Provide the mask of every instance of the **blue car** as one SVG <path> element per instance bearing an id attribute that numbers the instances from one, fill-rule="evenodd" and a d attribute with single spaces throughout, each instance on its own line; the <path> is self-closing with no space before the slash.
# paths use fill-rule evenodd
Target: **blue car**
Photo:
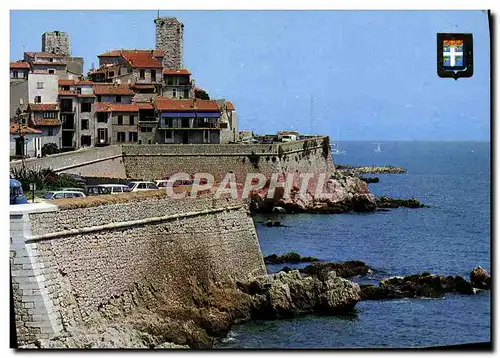
<path id="1" fill-rule="evenodd" d="M 23 192 L 22 188 L 22 184 L 19 181 L 14 179 L 10 179 L 10 205 L 24 204 L 28 203 L 27 199 Z"/>

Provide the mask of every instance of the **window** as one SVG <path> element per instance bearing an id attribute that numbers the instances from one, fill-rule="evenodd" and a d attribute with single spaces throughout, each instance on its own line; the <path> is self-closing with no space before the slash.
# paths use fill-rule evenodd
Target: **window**
<path id="1" fill-rule="evenodd" d="M 132 73 L 133 71 L 134 70 L 130 67 L 127 68 L 127 73 Z"/>
<path id="2" fill-rule="evenodd" d="M 112 192 L 115 193 L 121 193 L 123 192 L 122 187 L 112 187 Z"/>
<path id="3" fill-rule="evenodd" d="M 114 77 L 114 71 L 110 71 L 108 74 L 109 77 Z"/>
<path id="4" fill-rule="evenodd" d="M 49 127 L 47 135 L 49 136 L 53 136 L 54 134 L 53 135 L 53 130 L 54 129 L 50 128 Z"/>
<path id="5" fill-rule="evenodd" d="M 43 89 L 44 87 L 44 83 L 42 82 L 37 82 L 37 89 Z"/>
<path id="6" fill-rule="evenodd" d="M 140 79 L 145 79 L 145 70 L 141 69 L 140 72 Z"/>
<path id="7" fill-rule="evenodd" d="M 58 193 L 56 194 L 55 194 L 53 198 L 56 199 L 60 199 L 64 198 L 64 193 Z"/>
<path id="8" fill-rule="evenodd" d="M 117 95 L 116 97 L 116 101 L 117 103 L 121 103 L 121 95 Z"/>
<path id="9" fill-rule="evenodd" d="M 137 132 L 129 132 L 129 142 L 137 142 L 138 136 Z"/>
<path id="10" fill-rule="evenodd" d="M 107 141 L 107 128 L 99 128 L 98 131 L 98 137 L 99 143 L 106 143 Z"/>
<path id="11" fill-rule="evenodd" d="M 97 95 L 97 102 L 101 102 L 101 95 Z"/>
<path id="12" fill-rule="evenodd" d="M 147 187 L 146 188 L 146 183 L 139 183 L 137 188 L 140 189 L 146 189 Z"/>
<path id="13" fill-rule="evenodd" d="M 64 91 L 69 91 L 70 90 L 70 86 L 61 86 L 61 89 Z"/>
<path id="14" fill-rule="evenodd" d="M 202 132 L 204 133 L 204 138 L 203 142 L 206 143 L 210 143 L 210 133 L 211 132 L 207 131 Z"/>
<path id="15" fill-rule="evenodd" d="M 91 136 L 89 135 L 82 135 L 81 138 L 81 146 L 91 146 Z"/>
<path id="16" fill-rule="evenodd" d="M 89 120 L 85 119 L 82 119 L 81 122 L 81 130 L 88 130 L 89 128 Z"/>
<path id="17" fill-rule="evenodd" d="M 105 112 L 98 112 L 97 115 L 97 122 L 100 123 L 107 123 L 108 118 L 108 114 Z"/>
<path id="18" fill-rule="evenodd" d="M 227 129 L 228 127 L 228 123 L 224 122 L 220 122 L 219 124 L 221 129 Z"/>
<path id="19" fill-rule="evenodd" d="M 86 113 L 91 112 L 91 103 L 89 102 L 85 102 L 81 103 L 81 111 L 82 113 Z"/>
<path id="20" fill-rule="evenodd" d="M 148 140 L 148 144 L 151 144 L 151 140 Z"/>
<path id="21" fill-rule="evenodd" d="M 53 112 L 43 112 L 43 118 L 45 119 L 54 118 L 53 116 Z"/>
<path id="22" fill-rule="evenodd" d="M 173 137 L 173 131 L 169 130 L 165 131 L 165 139 L 167 140 L 171 140 Z"/>
<path id="23" fill-rule="evenodd" d="M 173 76 L 166 76 L 167 85 L 173 85 Z"/>
<path id="24" fill-rule="evenodd" d="M 141 144 L 142 144 L 142 140 L 139 140 L 138 143 Z"/>
<path id="25" fill-rule="evenodd" d="M 54 59 L 52 58 L 49 59 L 50 62 L 54 62 Z"/>
<path id="26" fill-rule="evenodd" d="M 36 103 L 41 103 L 41 96 L 35 96 L 34 101 Z"/>
<path id="27" fill-rule="evenodd" d="M 184 98 L 186 98 L 186 100 L 189 96 L 189 90 L 188 89 L 184 89 Z"/>
<path id="28" fill-rule="evenodd" d="M 125 132 L 117 132 L 117 142 L 125 142 Z"/>
<path id="29" fill-rule="evenodd" d="M 172 89 L 172 95 L 174 99 L 177 95 L 177 89 L 175 88 Z"/>
<path id="30" fill-rule="evenodd" d="M 81 94 L 81 88 L 77 88 L 76 90 L 77 94 Z"/>
<path id="31" fill-rule="evenodd" d="M 156 70 L 151 70 L 151 81 L 156 81 Z"/>
<path id="32" fill-rule="evenodd" d="M 129 125 L 133 126 L 135 123 L 135 117 L 132 115 L 130 115 L 129 118 Z"/>
<path id="33" fill-rule="evenodd" d="M 15 71 L 14 69 L 12 76 L 14 78 L 18 78 L 18 71 Z"/>
<path id="34" fill-rule="evenodd" d="M 117 118 L 117 124 L 119 125 L 123 125 L 123 115 L 118 115 Z"/>
<path id="35" fill-rule="evenodd" d="M 50 74 L 55 74 L 55 70 L 53 69 L 49 69 L 48 72 Z"/>
<path id="36" fill-rule="evenodd" d="M 151 183 L 148 183 L 147 185 L 148 189 L 158 189 L 158 188 L 155 184 Z"/>
<path id="37" fill-rule="evenodd" d="M 152 132 L 152 128 L 150 127 L 142 127 L 141 130 L 141 132 Z"/>

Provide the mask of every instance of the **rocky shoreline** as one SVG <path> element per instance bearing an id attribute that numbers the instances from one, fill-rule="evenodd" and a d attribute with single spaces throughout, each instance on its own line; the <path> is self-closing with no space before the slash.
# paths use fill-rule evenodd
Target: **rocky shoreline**
<path id="1" fill-rule="evenodd" d="M 341 164 L 335 164 L 335 168 L 339 171 L 344 172 L 348 174 L 403 174 L 407 172 L 407 169 L 390 166 L 356 166 Z"/>
<path id="2" fill-rule="evenodd" d="M 419 208 L 426 207 L 415 198 L 407 199 L 395 199 L 384 196 L 379 198 L 375 196 L 369 191 L 368 184 L 357 176 L 338 172 L 334 172 L 329 178 L 322 189 L 323 196 L 316 196 L 316 187 L 311 183 L 304 196 L 300 192 L 300 183 L 294 180 L 289 197 L 285 196 L 284 190 L 281 186 L 275 190 L 273 197 L 268 197 L 268 185 L 260 190 L 250 192 L 250 210 L 254 213 L 307 213 L 338 214 L 352 212 L 374 212 L 381 209 L 404 207 L 413 208 Z"/>
<path id="3" fill-rule="evenodd" d="M 479 266 L 470 271 L 470 282 L 460 276 L 444 276 L 427 273 L 400 277 L 389 277 L 381 280 L 378 286 L 354 283 L 349 278 L 370 275 L 374 270 L 363 261 L 346 261 L 344 262 L 314 262 L 302 269 L 276 273 L 228 283 L 218 283 L 209 278 L 203 281 L 193 278 L 193 282 L 187 283 L 192 289 L 191 303 L 178 306 L 159 307 L 151 310 L 136 312 L 124 319 L 112 322 L 106 322 L 104 311 L 93 319 L 92 328 L 73 330 L 51 340 L 39 340 L 20 349 L 47 348 L 137 348 L 162 349 L 212 348 L 228 334 L 233 324 L 256 319 L 266 319 L 289 318 L 312 313 L 324 315 L 339 315 L 355 313 L 355 307 L 358 302 L 365 300 L 372 300 L 429 297 L 441 297 L 450 292 L 461 294 L 474 294 L 479 289 L 491 289 L 491 278 L 488 272 Z M 274 258 L 291 256 L 290 255 L 269 255 Z M 116 311 L 111 310 L 115 316 Z"/>

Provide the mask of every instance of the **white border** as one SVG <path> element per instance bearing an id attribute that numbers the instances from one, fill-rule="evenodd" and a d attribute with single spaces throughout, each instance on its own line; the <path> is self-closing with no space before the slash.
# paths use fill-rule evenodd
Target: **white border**
<path id="1" fill-rule="evenodd" d="M 150 9 L 191 10 L 226 9 L 234 10 L 239 9 L 265 10 L 276 9 L 303 9 L 358 10 L 362 9 L 381 10 L 404 10 L 408 9 L 445 10 L 491 9 L 493 13 L 500 14 L 500 2 L 496 1 L 477 0 L 473 1 L 455 0 L 421 0 L 413 2 L 409 2 L 382 0 L 375 1 L 365 0 L 352 0 L 341 2 L 310 0 L 305 1 L 291 0 L 279 0 L 275 1 L 255 0 L 246 2 L 231 0 L 204 0 L 161 1 L 155 0 L 141 3 L 112 0 L 105 1 L 91 0 L 76 2 L 46 0 L 42 2 L 29 0 L 15 2 L 2 2 L 2 18 L 1 25 L 3 45 L 4 49 L 9 48 L 10 20 L 9 10 L 34 9 L 125 9 L 137 9 L 139 5 L 141 10 Z M 4 259 L 0 260 L 4 280 L 2 286 L 3 293 L 1 296 L 4 321 L 2 328 L 3 347 L 9 347 L 9 328 L 6 320 L 9 315 L 8 292 L 8 266 L 7 253 L 9 249 L 8 234 L 2 235 L 5 250 L 3 255 Z M 9 99 L 7 63 L 9 59 L 9 51 L 4 51 L 4 71 L 1 71 L 2 76 L 2 96 L 4 115 L 4 121 L 8 117 Z M 4 203 L 4 213 L 1 217 L 2 227 L 5 231 L 9 230 L 6 183 L 1 191 L 0 203 Z M 6 171 L 8 167 L 8 161 L 7 157 L 9 141 L 5 130 L 3 144 L 2 166 Z M 496 76 L 498 76 L 498 55 L 495 59 Z M 498 42 L 498 30 L 492 50 L 493 52 Z M 495 92 L 495 103 L 500 103 L 498 92 Z M 348 355 L 364 355 L 367 353 L 353 352 Z M 36 353 L 24 353 L 23 356 L 35 356 Z M 438 356 L 438 353 L 426 353 L 427 356 Z M 264 353 L 252 352 L 252 356 L 262 355 Z M 15 354 L 12 350 L 8 350 L 8 356 Z M 331 354 L 344 354 L 333 350 Z M 141 353 L 134 352 L 130 354 L 139 356 Z M 495 166 L 499 164 L 495 155 Z M 499 26 L 498 17 L 495 25 Z M 491 340 L 498 342 L 494 336 Z M 99 351 L 98 356 L 105 355 Z M 495 220 L 500 214 L 496 213 Z M 196 353 L 187 353 L 191 356 Z M 71 350 L 66 352 L 71 355 Z M 4 129 L 8 125 L 4 123 Z M 494 324 L 498 331 L 498 325 Z M 3 177 L 7 177 L 6 172 Z"/>

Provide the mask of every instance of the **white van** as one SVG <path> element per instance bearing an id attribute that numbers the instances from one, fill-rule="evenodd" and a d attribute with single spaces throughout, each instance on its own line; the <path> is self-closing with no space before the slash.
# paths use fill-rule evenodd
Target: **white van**
<path id="1" fill-rule="evenodd" d="M 156 185 L 155 183 L 147 181 L 140 181 L 136 182 L 131 182 L 128 184 L 128 188 L 133 192 L 142 191 L 153 190 L 157 190 L 159 189 Z"/>
<path id="2" fill-rule="evenodd" d="M 130 192 L 130 188 L 126 185 L 120 184 L 100 184 L 99 187 L 103 187 L 108 189 L 109 190 L 111 194 L 119 194 L 123 193 Z"/>

